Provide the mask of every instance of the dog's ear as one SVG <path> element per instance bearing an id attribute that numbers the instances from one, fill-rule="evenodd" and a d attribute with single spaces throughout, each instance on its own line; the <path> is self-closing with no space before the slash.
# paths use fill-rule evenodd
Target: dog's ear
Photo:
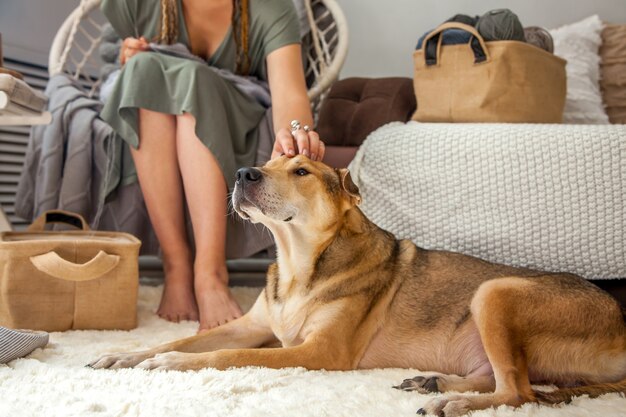
<path id="1" fill-rule="evenodd" d="M 337 174 L 339 178 L 340 183 L 342 190 L 348 194 L 353 204 L 357 205 L 361 203 L 361 197 L 359 191 L 359 189 L 352 179 L 349 170 L 344 168 L 336 169 Z"/>

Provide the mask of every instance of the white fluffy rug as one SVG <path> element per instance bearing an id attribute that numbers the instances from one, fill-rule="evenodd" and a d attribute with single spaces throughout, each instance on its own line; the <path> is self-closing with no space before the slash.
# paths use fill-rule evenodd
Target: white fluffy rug
<path id="1" fill-rule="evenodd" d="M 390 386 L 416 375 L 416 370 L 393 369 L 344 372 L 309 371 L 301 368 L 274 370 L 262 368 L 245 368 L 220 371 L 209 369 L 198 372 L 149 372 L 141 370 L 90 370 L 83 365 L 105 353 L 143 349 L 170 340 L 194 334 L 198 323 L 173 324 L 160 319 L 154 314 L 162 288 L 141 287 L 139 297 L 139 327 L 132 331 L 74 331 L 51 334 L 50 343 L 45 349 L 36 351 L 28 357 L 0 366 L 0 417 L 37 416 L 203 416 L 278 416 L 301 417 L 309 416 L 390 417 L 412 416 L 432 396 L 397 391 Z M 578 398 L 569 405 L 553 408 L 526 405 L 517 410 L 507 407 L 476 412 L 472 416 L 626 416 L 626 399 L 616 394 L 609 394 L 598 399 Z M 244 308 L 249 308 L 259 289 L 236 288 L 235 293 Z"/>

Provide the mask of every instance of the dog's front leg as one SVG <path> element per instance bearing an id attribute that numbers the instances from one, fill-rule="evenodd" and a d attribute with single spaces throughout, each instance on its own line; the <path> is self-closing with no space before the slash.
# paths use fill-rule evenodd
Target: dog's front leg
<path id="1" fill-rule="evenodd" d="M 275 337 L 269 325 L 266 314 L 265 297 L 263 291 L 250 311 L 240 318 L 208 331 L 194 336 L 172 342 L 143 351 L 136 352 L 109 354 L 87 365 L 96 369 L 108 368 L 112 369 L 133 367 L 143 361 L 156 355 L 174 351 L 190 353 L 209 352 L 220 349 L 229 348 L 250 348 L 262 346 L 275 340 Z"/>
<path id="2" fill-rule="evenodd" d="M 197 370 L 205 368 L 213 368 L 222 370 L 232 367 L 259 366 L 271 368 L 298 367 L 304 367 L 311 370 L 325 369 L 330 370 L 348 370 L 354 367 L 350 358 L 345 349 L 336 349 L 331 351 L 330 347 L 338 345 L 327 340 L 314 339 L 297 346 L 281 348 L 241 349 L 225 349 L 212 352 L 200 353 L 191 353 L 171 352 L 157 355 L 140 363 L 137 367 L 142 369 L 175 370 Z"/>

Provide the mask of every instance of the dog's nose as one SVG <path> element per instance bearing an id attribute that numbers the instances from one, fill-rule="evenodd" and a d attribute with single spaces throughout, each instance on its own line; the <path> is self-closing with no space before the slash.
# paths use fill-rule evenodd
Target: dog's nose
<path id="1" fill-rule="evenodd" d="M 251 167 L 246 167 L 238 170 L 236 174 L 236 181 L 240 183 L 243 182 L 255 182 L 259 181 L 262 177 L 262 173 L 259 169 Z"/>

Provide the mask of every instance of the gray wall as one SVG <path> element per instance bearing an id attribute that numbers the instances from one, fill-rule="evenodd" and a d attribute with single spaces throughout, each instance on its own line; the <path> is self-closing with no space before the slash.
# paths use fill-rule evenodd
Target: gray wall
<path id="1" fill-rule="evenodd" d="M 421 34 L 457 13 L 480 14 L 492 9 L 507 7 L 515 12 L 525 26 L 541 26 L 552 28 L 577 21 L 593 14 L 598 14 L 602 20 L 617 23 L 626 23 L 626 0 L 511 0 L 507 1 L 485 0 L 338 0 L 347 18 L 350 31 L 350 48 L 347 60 L 341 76 L 367 76 L 371 77 L 395 75 L 412 76 L 412 53 L 417 40 Z"/>
<path id="2" fill-rule="evenodd" d="M 494 8 L 508 7 L 515 11 L 525 25 L 538 25 L 550 28 L 576 21 L 595 13 L 606 21 L 626 23 L 626 0 L 512 0 L 508 1 L 484 0 L 338 0 L 346 15 L 350 29 L 350 52 L 341 76 L 378 76 L 399 75 L 412 76 L 412 50 L 420 34 L 456 13 L 480 14 Z M 3 35 L 6 55 L 46 64 L 48 51 L 56 31 L 70 11 L 78 4 L 79 0 L 0 0 L 0 31 Z"/>
<path id="3" fill-rule="evenodd" d="M 48 53 L 55 33 L 72 10 L 79 4 L 79 0 L 0 0 L 0 33 L 2 33 L 4 55 L 9 57 L 47 65 Z"/>

